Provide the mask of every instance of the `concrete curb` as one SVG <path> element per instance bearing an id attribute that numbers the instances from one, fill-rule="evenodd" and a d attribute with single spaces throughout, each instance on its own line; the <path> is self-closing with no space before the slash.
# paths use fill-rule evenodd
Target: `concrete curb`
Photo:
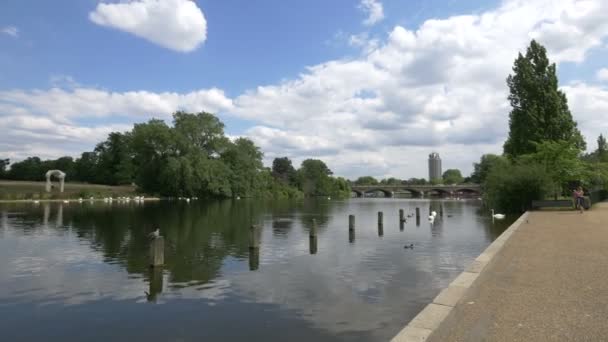
<path id="1" fill-rule="evenodd" d="M 506 230 L 495 240 L 455 279 L 451 282 L 449 286 L 440 292 L 435 298 L 432 303 L 429 304 L 400 331 L 391 341 L 394 342 L 421 342 L 426 340 L 430 336 L 433 331 L 437 329 L 450 312 L 456 305 L 475 281 L 483 270 L 502 248 L 505 243 L 526 219 L 529 213 L 527 212 L 522 215 Z"/>

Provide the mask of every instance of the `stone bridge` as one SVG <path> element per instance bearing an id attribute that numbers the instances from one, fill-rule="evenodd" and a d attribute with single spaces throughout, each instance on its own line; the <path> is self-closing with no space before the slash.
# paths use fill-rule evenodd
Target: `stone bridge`
<path id="1" fill-rule="evenodd" d="M 398 192 L 408 192 L 415 196 L 424 196 L 433 193 L 450 196 L 467 195 L 477 196 L 481 195 L 481 187 L 477 184 L 443 185 L 380 185 L 351 185 L 352 192 L 356 193 L 358 197 L 365 197 L 365 193 L 380 192 L 384 193 L 384 197 L 393 197 L 394 194 Z"/>

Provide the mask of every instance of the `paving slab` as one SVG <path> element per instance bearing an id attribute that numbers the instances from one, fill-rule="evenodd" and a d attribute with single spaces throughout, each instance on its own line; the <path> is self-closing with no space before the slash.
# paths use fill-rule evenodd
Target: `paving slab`
<path id="1" fill-rule="evenodd" d="M 426 340 L 431 342 L 470 341 L 608 341 L 608 203 L 601 203 L 582 214 L 574 211 L 564 212 L 531 212 L 509 238 L 504 240 L 504 245 L 487 264 L 463 296 Z"/>

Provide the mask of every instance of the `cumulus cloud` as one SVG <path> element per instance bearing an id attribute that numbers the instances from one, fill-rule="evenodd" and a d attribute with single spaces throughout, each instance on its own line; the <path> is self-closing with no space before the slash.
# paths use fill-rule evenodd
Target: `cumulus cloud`
<path id="1" fill-rule="evenodd" d="M 363 50 L 357 58 L 333 60 L 307 67 L 299 76 L 288 80 L 251 89 L 231 99 L 218 89 L 209 89 L 180 94 L 139 91 L 119 93 L 79 86 L 69 90 L 63 89 L 0 92 L 0 115 L 45 117 L 60 124 L 73 125 L 82 117 L 102 117 L 108 119 L 126 114 L 131 121 L 142 121 L 151 115 L 167 117 L 175 109 L 206 110 L 253 121 L 255 125 L 243 133 L 262 147 L 268 164 L 276 156 L 289 156 L 297 164 L 306 158 L 323 158 L 335 173 L 349 177 L 371 174 L 375 176 L 422 177 L 426 175 L 426 159 L 431 149 L 441 153 L 445 168 L 460 168 L 466 175 L 482 153 L 500 153 L 507 134 L 509 107 L 505 80 L 519 51 L 524 51 L 533 36 L 549 49 L 550 57 L 558 62 L 582 62 L 590 50 L 604 43 L 608 34 L 608 28 L 603 20 L 597 20 L 597 12 L 607 6 L 604 0 L 506 0 L 499 7 L 482 13 L 427 20 L 414 30 L 396 26 L 382 39 L 359 36 L 357 43 Z M 600 120 L 608 111 L 608 89 L 582 83 L 562 84 L 575 119 L 589 142 L 608 127 Z M 565 27 L 576 32 L 566 47 L 556 38 Z M 33 131 L 20 122 L 21 132 Z"/>
<path id="2" fill-rule="evenodd" d="M 383 20 L 385 16 L 384 15 L 383 6 L 381 2 L 377 0 L 361 0 L 361 1 L 358 7 L 368 16 L 362 23 L 367 26 L 371 26 Z"/>
<path id="3" fill-rule="evenodd" d="M 187 0 L 132 0 L 127 2 L 115 3 L 99 3 L 94 11 L 89 14 L 90 20 L 99 25 L 113 28 L 136 35 L 166 48 L 181 52 L 189 52 L 194 50 L 206 40 L 207 24 L 204 14 L 194 1 Z"/>
<path id="4" fill-rule="evenodd" d="M 112 92 L 102 89 L 82 87 L 69 76 L 62 76 L 57 78 L 61 82 L 69 81 L 70 88 L 66 89 L 55 87 L 48 90 L 34 90 L 28 91 L 20 90 L 0 91 L 0 125 L 6 133 L 0 136 L 0 148 L 10 159 L 21 159 L 28 156 L 37 155 L 44 158 L 49 158 L 64 155 L 78 155 L 106 137 L 111 131 L 124 131 L 132 128 L 131 124 L 112 124 L 112 122 L 141 122 L 152 117 L 169 119 L 171 113 L 181 109 L 196 112 L 200 111 L 223 112 L 232 110 L 232 101 L 224 95 L 223 91 L 216 88 L 204 89 L 182 94 L 169 92 L 155 93 L 146 91 Z M 110 124 L 95 125 L 85 124 L 94 121 L 110 122 Z"/>
<path id="5" fill-rule="evenodd" d="M 13 26 L 6 26 L 8 27 L 3 27 L 0 31 L 2 33 L 10 36 L 14 38 L 17 38 L 19 33 L 19 31 L 17 27 Z"/>
<path id="6" fill-rule="evenodd" d="M 608 81 L 608 68 L 602 68 L 598 70 L 596 74 L 596 78 L 600 81 Z"/>

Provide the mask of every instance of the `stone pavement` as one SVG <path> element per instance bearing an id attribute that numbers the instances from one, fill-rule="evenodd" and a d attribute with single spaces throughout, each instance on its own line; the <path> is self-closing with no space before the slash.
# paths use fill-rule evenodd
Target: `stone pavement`
<path id="1" fill-rule="evenodd" d="M 526 219 L 491 260 L 433 333 L 426 340 L 432 342 L 467 341 L 608 341 L 608 203 L 598 203 L 593 209 L 582 214 L 574 211 L 562 212 L 530 212 Z"/>

